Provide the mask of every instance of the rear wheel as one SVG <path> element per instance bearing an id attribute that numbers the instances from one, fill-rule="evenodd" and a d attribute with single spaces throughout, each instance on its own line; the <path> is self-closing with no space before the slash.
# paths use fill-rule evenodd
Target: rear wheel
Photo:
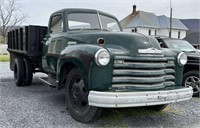
<path id="1" fill-rule="evenodd" d="M 164 104 L 166 105 L 160 105 L 150 106 L 146 106 L 145 109 L 150 110 L 157 111 L 161 111 L 165 109 L 168 105 L 169 104 Z"/>
<path id="2" fill-rule="evenodd" d="M 198 71 L 192 70 L 194 71 L 190 71 L 184 74 L 183 78 L 183 82 L 184 86 L 189 87 L 190 85 L 193 89 L 193 96 L 200 96 L 200 76 L 198 75 L 200 75 Z"/>
<path id="3" fill-rule="evenodd" d="M 67 90 L 65 90 L 67 105 L 70 115 L 76 120 L 85 123 L 91 122 L 97 119 L 100 115 L 102 111 L 102 108 L 95 107 L 89 106 L 88 101 L 88 94 L 85 90 L 85 87 L 84 82 L 82 76 L 77 68 L 73 68 L 70 72 L 67 78 L 65 89 Z"/>
<path id="4" fill-rule="evenodd" d="M 33 76 L 33 69 L 31 64 L 29 60 L 25 59 L 24 60 L 25 74 L 25 79 L 24 79 L 25 81 L 25 85 L 31 85 Z"/>
<path id="5" fill-rule="evenodd" d="M 16 86 L 23 86 L 26 84 L 24 82 L 25 72 L 23 60 L 24 59 L 18 58 L 15 59 L 14 70 L 14 78 Z"/>

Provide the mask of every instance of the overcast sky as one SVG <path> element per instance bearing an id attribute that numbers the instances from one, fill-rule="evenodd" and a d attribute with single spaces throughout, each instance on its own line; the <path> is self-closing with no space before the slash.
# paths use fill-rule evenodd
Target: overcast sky
<path id="1" fill-rule="evenodd" d="M 43 25 L 47 25 L 48 23 L 49 17 L 52 12 L 65 8 L 87 8 L 100 10 L 111 14 L 114 15 L 120 20 L 122 19 L 132 12 L 132 7 L 134 4 L 137 6 L 137 10 L 141 10 L 143 11 L 155 13 L 157 15 L 164 15 L 169 16 L 170 12 L 169 13 L 170 7 L 170 0 L 19 0 L 19 1 L 23 8 L 24 9 L 22 10 L 28 14 L 28 19 L 26 24 Z M 173 12 L 173 16 L 174 18 L 185 19 L 200 19 L 200 0 L 171 0 L 172 4 Z"/>

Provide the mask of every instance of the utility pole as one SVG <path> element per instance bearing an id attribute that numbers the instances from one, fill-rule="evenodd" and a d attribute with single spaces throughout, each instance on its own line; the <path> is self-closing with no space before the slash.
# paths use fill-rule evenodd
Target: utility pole
<path id="1" fill-rule="evenodd" d="M 172 32 L 172 11 L 171 0 L 170 1 L 170 23 L 169 34 L 169 38 L 171 38 Z"/>

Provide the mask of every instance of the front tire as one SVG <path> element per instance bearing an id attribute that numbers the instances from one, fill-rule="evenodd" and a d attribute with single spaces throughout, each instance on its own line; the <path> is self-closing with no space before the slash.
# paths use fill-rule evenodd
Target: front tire
<path id="1" fill-rule="evenodd" d="M 193 96 L 200 96 L 200 76 L 199 71 L 191 70 L 193 71 L 190 71 L 184 74 L 183 79 L 183 85 L 187 87 L 191 86 L 193 89 Z"/>
<path id="2" fill-rule="evenodd" d="M 85 91 L 85 87 L 83 79 L 78 68 L 73 68 L 67 76 L 67 80 L 65 86 L 65 93 L 67 105 L 70 115 L 76 120 L 80 122 L 86 123 L 94 121 L 99 117 L 102 111 L 102 108 L 95 107 L 89 106 L 88 101 L 88 92 Z"/>

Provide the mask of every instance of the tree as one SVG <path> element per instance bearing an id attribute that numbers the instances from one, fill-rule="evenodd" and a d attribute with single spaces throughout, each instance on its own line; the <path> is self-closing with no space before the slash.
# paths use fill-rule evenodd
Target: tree
<path id="1" fill-rule="evenodd" d="M 7 32 L 13 28 L 13 27 L 21 25 L 22 23 L 26 21 L 27 15 L 24 13 L 23 13 L 21 9 L 22 9 L 20 4 L 19 4 L 18 0 L 0 0 L 0 28 L 1 26 L 0 31 L 0 36 L 2 36 L 6 41 L 7 33 Z"/>

